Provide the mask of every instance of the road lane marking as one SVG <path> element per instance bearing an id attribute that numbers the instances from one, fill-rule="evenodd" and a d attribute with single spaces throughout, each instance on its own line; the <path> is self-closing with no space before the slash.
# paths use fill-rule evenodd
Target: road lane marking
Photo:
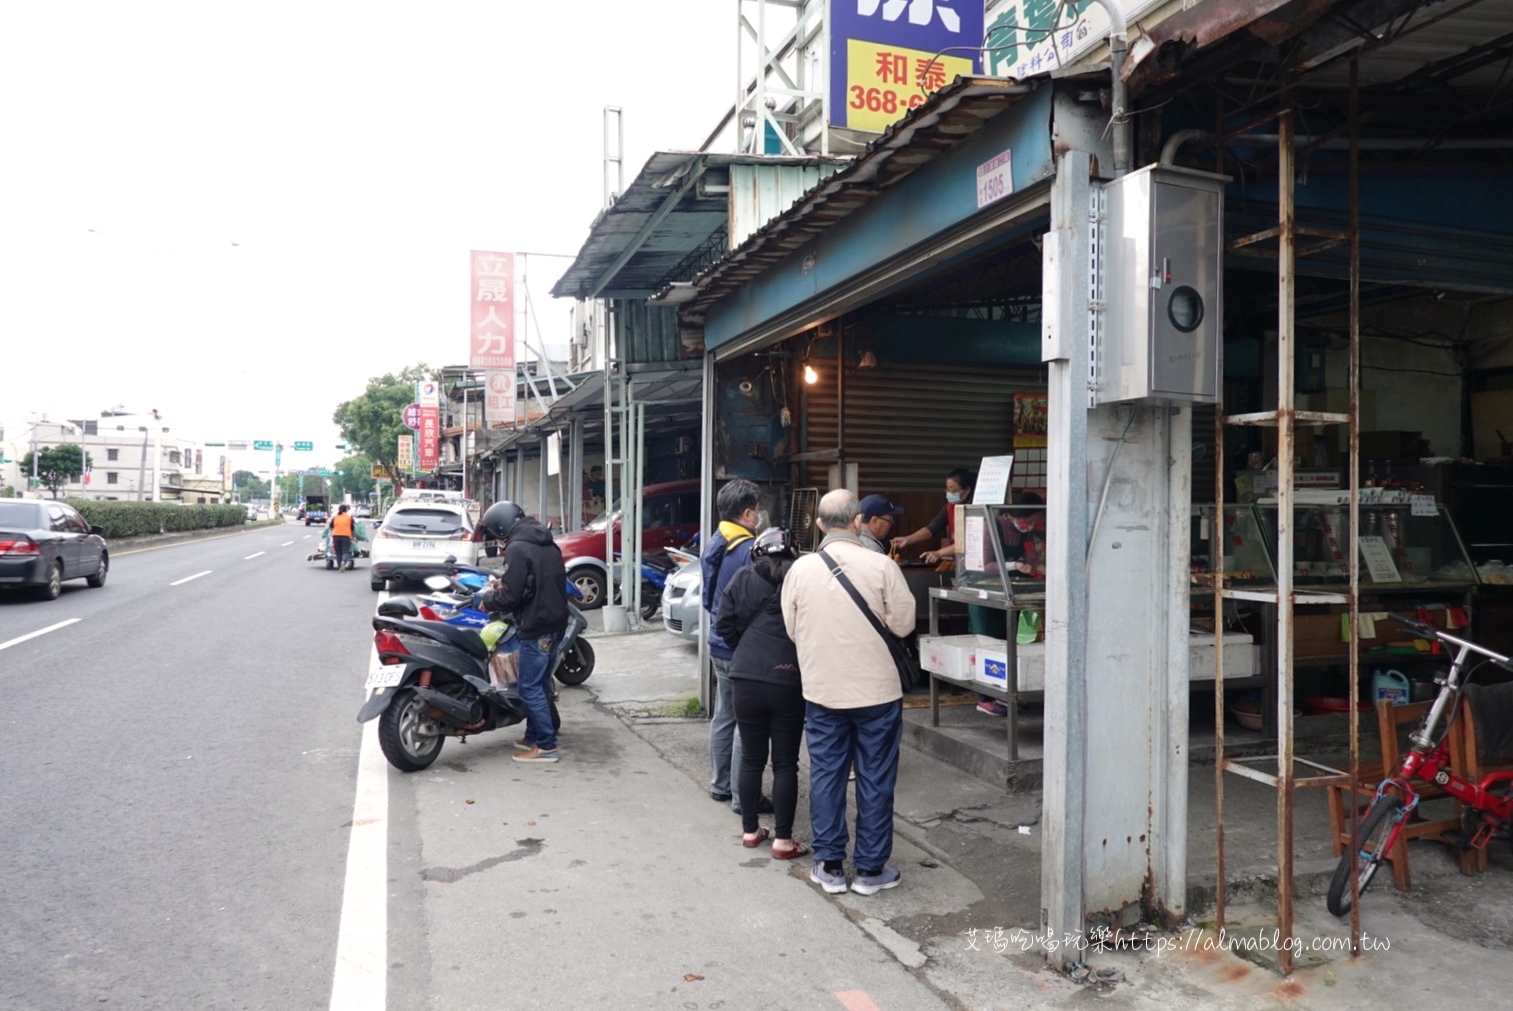
<path id="1" fill-rule="evenodd" d="M 290 540 L 292 541 L 284 542 L 278 546 L 282 547 L 291 545 L 295 542 Z"/>
<path id="2" fill-rule="evenodd" d="M 388 876 L 387 871 L 387 791 L 389 771 L 377 742 L 378 719 L 364 725 L 359 754 L 357 780 L 329 1011 L 382 1011 L 386 1006 Z M 379 662 L 373 649 L 369 669 Z M 389 595 L 381 592 L 380 602 Z"/>
<path id="3" fill-rule="evenodd" d="M 210 574 L 214 570 L 205 570 L 203 571 L 181 579 L 170 583 L 169 586 L 177 586 Z"/>
<path id="4" fill-rule="evenodd" d="M 836 997 L 847 1011 L 879 1011 L 878 1007 L 865 991 L 856 990 L 837 992 Z"/>
<path id="5" fill-rule="evenodd" d="M 259 551 L 254 553 L 247 556 L 244 556 L 244 560 L 250 560 L 265 554 L 265 551 Z"/>
<path id="6" fill-rule="evenodd" d="M 0 644 L 0 650 L 2 650 L 62 628 L 82 620 L 78 618 L 72 618 L 10 640 Z"/>
<path id="7" fill-rule="evenodd" d="M 307 533 L 307 534 L 303 535 L 303 539 L 310 539 L 312 535 Z"/>

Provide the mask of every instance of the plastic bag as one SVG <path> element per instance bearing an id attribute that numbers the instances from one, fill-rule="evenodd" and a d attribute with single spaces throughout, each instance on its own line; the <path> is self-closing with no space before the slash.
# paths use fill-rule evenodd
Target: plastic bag
<path id="1" fill-rule="evenodd" d="M 1017 644 L 1024 645 L 1038 641 L 1041 630 L 1041 611 L 1022 611 L 1019 615 L 1016 638 Z"/>

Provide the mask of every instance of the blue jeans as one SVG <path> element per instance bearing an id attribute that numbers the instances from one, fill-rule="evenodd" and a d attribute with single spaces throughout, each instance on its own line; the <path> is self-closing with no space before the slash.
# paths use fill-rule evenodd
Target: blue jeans
<path id="1" fill-rule="evenodd" d="M 712 794 L 730 795 L 732 810 L 740 813 L 739 797 L 733 788 L 732 771 L 740 769 L 742 749 L 740 738 L 736 731 L 733 682 L 728 676 L 731 660 L 711 657 L 711 663 L 716 675 L 716 692 L 709 736 L 709 749 L 712 767 L 710 790 Z"/>
<path id="2" fill-rule="evenodd" d="M 518 670 L 518 693 L 526 712 L 526 726 L 525 739 L 544 751 L 556 750 L 557 746 L 557 733 L 552 721 L 550 691 L 551 661 L 562 632 L 520 638 Z"/>
<path id="3" fill-rule="evenodd" d="M 806 703 L 806 736 L 811 769 L 810 806 L 814 861 L 845 861 L 848 842 L 847 805 L 848 771 L 854 759 L 857 815 L 854 866 L 860 870 L 878 872 L 886 866 L 892 852 L 894 798 L 902 735 L 902 703 L 898 701 L 851 709 L 831 709 L 812 702 Z"/>

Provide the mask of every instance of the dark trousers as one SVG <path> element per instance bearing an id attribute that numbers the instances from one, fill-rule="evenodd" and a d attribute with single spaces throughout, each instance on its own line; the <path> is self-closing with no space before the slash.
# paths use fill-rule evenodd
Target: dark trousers
<path id="1" fill-rule="evenodd" d="M 831 709 L 811 702 L 807 704 L 807 740 L 811 769 L 810 802 L 814 860 L 824 862 L 844 862 L 849 840 L 846 818 L 848 769 L 855 760 L 856 832 L 854 865 L 859 871 L 880 872 L 886 865 L 892 851 L 894 798 L 902 734 L 902 703 L 896 701 L 872 706 L 848 709 Z"/>
<path id="2" fill-rule="evenodd" d="M 779 839 L 792 839 L 798 792 L 798 758 L 804 723 L 805 704 L 800 687 L 741 678 L 731 678 L 734 689 L 734 709 L 742 750 L 737 782 L 744 832 L 757 832 L 762 777 L 770 751 L 773 774 L 772 800 L 775 814 L 774 836 Z"/>
<path id="3" fill-rule="evenodd" d="M 333 535 L 331 539 L 332 549 L 338 568 L 342 567 L 349 556 L 351 541 L 350 537 L 338 535 Z"/>

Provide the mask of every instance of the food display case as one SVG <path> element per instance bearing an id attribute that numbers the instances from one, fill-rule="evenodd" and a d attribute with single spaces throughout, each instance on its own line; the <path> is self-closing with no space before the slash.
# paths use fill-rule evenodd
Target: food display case
<path id="1" fill-rule="evenodd" d="M 957 506 L 956 530 L 957 537 L 954 589 L 978 600 L 1012 601 L 1029 595 L 1043 600 L 1045 505 L 992 505 L 970 504 Z"/>

